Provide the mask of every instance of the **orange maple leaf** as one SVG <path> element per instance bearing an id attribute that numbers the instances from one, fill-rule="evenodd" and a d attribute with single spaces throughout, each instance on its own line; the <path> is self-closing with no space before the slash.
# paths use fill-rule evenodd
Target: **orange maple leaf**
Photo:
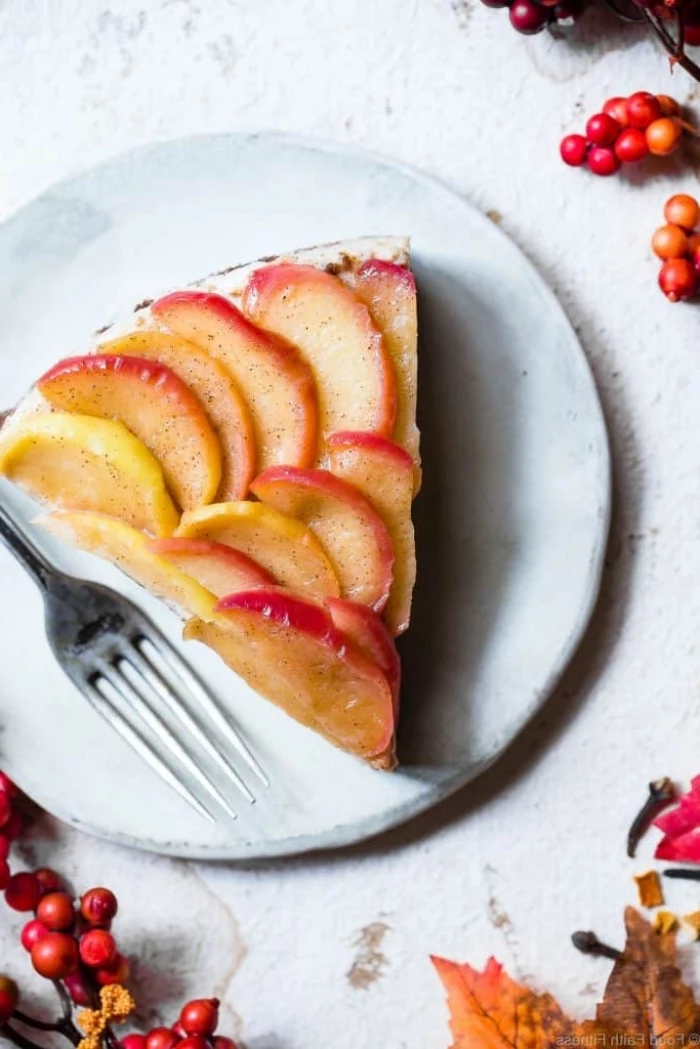
<path id="1" fill-rule="evenodd" d="M 549 993 L 536 994 L 513 981 L 492 957 L 483 972 L 439 958 L 432 959 L 447 992 L 454 1049 L 550 1049 L 556 1047 L 579 1049 L 639 1049 L 696 1045 L 700 1034 L 700 1010 L 689 987 L 683 982 L 676 961 L 675 933 L 655 933 L 652 926 L 631 907 L 625 913 L 627 940 L 624 950 L 614 965 L 601 1003 L 597 1006 L 595 1019 L 578 1023 L 568 1017 Z"/>

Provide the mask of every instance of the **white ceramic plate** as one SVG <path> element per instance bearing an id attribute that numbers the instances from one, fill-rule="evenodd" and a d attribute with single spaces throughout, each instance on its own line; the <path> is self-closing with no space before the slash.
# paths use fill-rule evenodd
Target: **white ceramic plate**
<path id="1" fill-rule="evenodd" d="M 419 389 L 425 482 L 415 508 L 419 548 L 419 577 L 412 628 L 401 643 L 405 676 L 397 774 L 375 773 L 323 743 L 256 696 L 198 645 L 185 649 L 243 725 L 250 744 L 273 775 L 269 803 L 234 826 L 207 824 L 161 783 L 88 707 L 55 664 L 44 639 L 40 597 L 20 568 L 0 547 L 0 764 L 41 805 L 72 824 L 133 846 L 192 857 L 263 857 L 351 843 L 399 823 L 453 792 L 495 759 L 542 703 L 566 665 L 586 625 L 598 588 L 609 518 L 609 455 L 603 419 L 587 362 L 561 307 L 525 258 L 487 218 L 446 187 L 418 172 L 368 153 L 270 134 L 191 137 L 142 148 L 56 186 L 0 227 L 0 389 L 7 408 L 51 362 L 82 349 L 88 336 L 149 294 L 262 255 L 364 234 L 410 233 L 419 291 L 421 335 Z M 174 639 L 180 634 L 177 619 L 99 561 L 55 546 L 48 551 L 61 565 L 135 594 Z M 29 520 L 34 508 L 3 487 L 2 494 Z"/>

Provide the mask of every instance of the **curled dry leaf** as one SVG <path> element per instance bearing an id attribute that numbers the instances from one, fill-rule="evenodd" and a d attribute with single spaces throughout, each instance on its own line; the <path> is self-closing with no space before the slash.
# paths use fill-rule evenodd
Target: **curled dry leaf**
<path id="1" fill-rule="evenodd" d="M 633 877 L 637 886 L 640 903 L 644 908 L 652 908 L 663 905 L 664 901 L 663 893 L 658 873 L 654 870 L 650 870 L 643 874 Z"/>
<path id="2" fill-rule="evenodd" d="M 674 913 L 664 910 L 659 910 L 654 917 L 652 922 L 652 926 L 655 932 L 663 934 L 672 932 L 678 928 L 678 918 Z"/>
<path id="3" fill-rule="evenodd" d="M 549 993 L 536 994 L 510 979 L 496 960 L 490 959 L 483 972 L 439 958 L 433 961 L 447 992 L 453 1041 L 451 1049 L 549 1049 L 554 1046 L 625 1046 L 694 1045 L 700 1032 L 700 1011 L 691 990 L 684 983 L 676 963 L 675 934 L 656 933 L 649 922 L 631 907 L 625 913 L 627 940 L 624 950 L 614 965 L 601 1003 L 597 1006 L 595 1019 L 580 1023 L 568 1017 Z"/>

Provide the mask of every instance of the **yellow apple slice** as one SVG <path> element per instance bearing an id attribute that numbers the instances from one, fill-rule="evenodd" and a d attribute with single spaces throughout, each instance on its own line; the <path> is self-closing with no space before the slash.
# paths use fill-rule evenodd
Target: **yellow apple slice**
<path id="1" fill-rule="evenodd" d="M 259 502 L 244 501 L 214 504 L 185 513 L 176 532 L 176 537 L 200 539 L 227 545 L 251 558 L 281 584 L 310 597 L 339 596 L 340 592 L 338 581 L 331 563 L 318 539 L 303 523 Z"/>
<path id="2" fill-rule="evenodd" d="M 396 636 L 406 630 L 409 624 L 412 594 L 416 576 L 416 562 L 414 532 L 411 516 L 411 507 L 413 492 L 413 461 L 410 455 L 398 445 L 374 434 L 341 432 L 328 437 L 328 455 L 330 467 L 334 474 L 356 486 L 370 501 L 382 518 L 388 530 L 394 551 L 393 580 L 384 616 L 392 633 Z"/>
<path id="3" fill-rule="evenodd" d="M 167 491 L 160 465 L 149 450 L 122 423 L 88 416 L 49 412 L 32 414 L 12 427 L 0 441 L 0 472 L 41 502 L 57 508 L 85 510 L 107 514 L 159 537 L 170 535 L 177 526 L 179 515 Z"/>
<path id="4" fill-rule="evenodd" d="M 135 357 L 94 354 L 62 360 L 51 369 L 35 384 L 44 399 L 56 409 L 120 421 L 149 448 L 161 465 L 167 485 L 180 505 L 187 509 L 209 502 L 216 496 L 221 476 L 221 447 L 203 407 L 191 391 L 172 370 L 157 362 Z"/>
<path id="5" fill-rule="evenodd" d="M 218 598 L 222 598 L 234 592 L 261 586 L 274 586 L 276 582 L 272 575 L 244 553 L 222 543 L 203 540 L 172 537 L 150 541 L 150 548 L 154 553 L 174 564 L 183 572 L 194 579 Z"/>
<path id="6" fill-rule="evenodd" d="M 132 579 L 157 597 L 176 607 L 179 611 L 205 619 L 211 618 L 216 602 L 216 597 L 173 563 L 153 551 L 149 538 L 141 532 L 106 515 L 77 511 L 59 511 L 37 518 L 35 522 L 60 539 L 82 550 L 96 555 L 114 564 Z"/>
<path id="7" fill-rule="evenodd" d="M 277 463 L 289 463 L 305 466 L 314 463 L 318 445 L 318 417 L 317 394 L 311 370 L 294 347 L 274 335 L 261 331 L 244 316 L 228 298 L 218 294 L 191 290 L 172 293 L 152 304 L 151 311 L 156 320 L 178 335 L 200 347 L 223 364 L 234 378 L 249 407 L 255 434 L 258 470 Z"/>
<path id="8" fill-rule="evenodd" d="M 387 601 L 392 581 L 392 568 L 394 557 L 391 540 L 385 524 L 370 502 L 357 488 L 326 470 L 303 470 L 292 467 L 273 467 L 259 475 L 251 485 L 251 491 L 264 503 L 303 522 L 314 532 L 328 555 L 337 575 L 342 596 L 381 611 Z"/>
<path id="9" fill-rule="evenodd" d="M 316 267 L 289 263 L 279 263 L 256 270 L 250 278 L 244 294 L 244 310 L 256 324 L 285 338 L 297 346 L 312 368 L 319 393 L 321 431 L 323 436 L 336 430 L 367 430 L 391 436 L 396 415 L 396 378 L 392 362 L 381 335 L 373 325 L 368 310 L 338 278 Z"/>
<path id="10" fill-rule="evenodd" d="M 217 497 L 220 501 L 244 499 L 247 494 L 249 483 L 254 478 L 256 465 L 254 433 L 248 407 L 233 378 L 224 366 L 203 349 L 173 334 L 144 328 L 102 344 L 98 353 L 124 357 L 133 356 L 156 361 L 168 367 L 190 388 L 205 410 L 218 437 L 222 453 L 221 476 Z"/>
<path id="11" fill-rule="evenodd" d="M 394 764 L 393 747 L 394 722 L 392 697 L 386 678 L 377 665 L 367 658 L 346 634 L 336 628 L 327 610 L 283 588 L 253 590 L 230 595 L 218 604 L 216 618 L 208 623 L 193 619 L 185 627 L 184 638 L 199 640 L 213 648 L 227 664 L 257 691 L 304 725 L 318 732 L 331 743 L 381 768 L 392 768 Z"/>
<path id="12" fill-rule="evenodd" d="M 374 324 L 384 337 L 385 343 L 394 365 L 397 383 L 397 407 L 393 438 L 412 456 L 415 466 L 415 491 L 420 487 L 419 432 L 416 423 L 417 393 L 417 307 L 415 279 L 409 269 L 389 261 L 369 259 L 348 279 L 356 295 L 367 307 Z"/>

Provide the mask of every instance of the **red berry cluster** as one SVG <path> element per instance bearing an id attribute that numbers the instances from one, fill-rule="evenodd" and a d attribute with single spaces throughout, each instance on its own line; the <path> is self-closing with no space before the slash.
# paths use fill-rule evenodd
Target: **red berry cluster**
<path id="1" fill-rule="evenodd" d="M 700 232 L 695 232 L 700 224 L 700 206 L 694 197 L 684 194 L 676 194 L 667 201 L 664 208 L 665 224 L 656 230 L 651 241 L 652 250 L 663 262 L 659 275 L 659 284 L 666 297 L 673 303 L 691 298 L 700 288 Z"/>
<path id="2" fill-rule="evenodd" d="M 0 1040 L 10 1042 L 20 1049 L 42 1049 L 26 1035 L 16 1030 L 12 1021 L 44 1032 L 51 1031 L 75 1045 L 81 1040 L 81 1033 L 73 1022 L 71 1000 L 76 1006 L 95 1007 L 99 989 L 110 984 L 123 984 L 129 974 L 129 967 L 110 930 L 118 909 L 117 897 L 108 889 L 101 887 L 90 889 L 76 902 L 57 873 L 49 868 L 11 874 L 8 861 L 11 845 L 22 829 L 23 821 L 15 803 L 21 801 L 18 789 L 0 771 L 0 891 L 4 891 L 6 903 L 15 911 L 35 914 L 21 930 L 21 943 L 30 955 L 34 969 L 42 976 L 54 982 L 63 1006 L 63 1016 L 54 1023 L 36 1020 L 18 1010 L 20 994 L 17 984 L 6 976 L 0 974 Z M 216 1049 L 238 1049 L 231 1039 L 215 1034 L 218 1024 L 219 1000 L 213 998 L 191 1000 L 183 1008 L 174 1027 L 158 1027 L 145 1034 L 129 1034 L 119 1044 L 110 1028 L 106 1027 L 100 1042 L 105 1046 L 126 1049 Z"/>
<path id="3" fill-rule="evenodd" d="M 558 25 L 563 26 L 570 25 L 583 11 L 586 0 L 481 0 L 485 5 L 492 8 L 508 8 L 511 25 L 520 33 L 526 35 L 533 35 L 542 31 L 548 26 Z"/>
<path id="4" fill-rule="evenodd" d="M 196 999 L 184 1004 L 178 1020 L 172 1027 L 161 1026 L 153 1029 L 146 1035 L 132 1034 L 125 1037 L 120 1044 L 122 1049 L 181 1049 L 236 1049 L 236 1045 L 231 1039 L 215 1034 L 219 1018 L 219 1000 L 215 998 L 209 999 Z"/>
<path id="5" fill-rule="evenodd" d="M 560 154 L 566 164 L 576 167 L 586 163 L 590 171 L 597 175 L 606 176 L 614 174 L 623 163 L 635 163 L 650 155 L 667 156 L 674 152 L 680 143 L 684 128 L 680 115 L 680 106 L 672 97 L 640 91 L 626 98 L 615 97 L 608 100 L 600 113 L 593 115 L 587 122 L 585 135 L 575 134 L 567 135 L 560 143 Z"/>

